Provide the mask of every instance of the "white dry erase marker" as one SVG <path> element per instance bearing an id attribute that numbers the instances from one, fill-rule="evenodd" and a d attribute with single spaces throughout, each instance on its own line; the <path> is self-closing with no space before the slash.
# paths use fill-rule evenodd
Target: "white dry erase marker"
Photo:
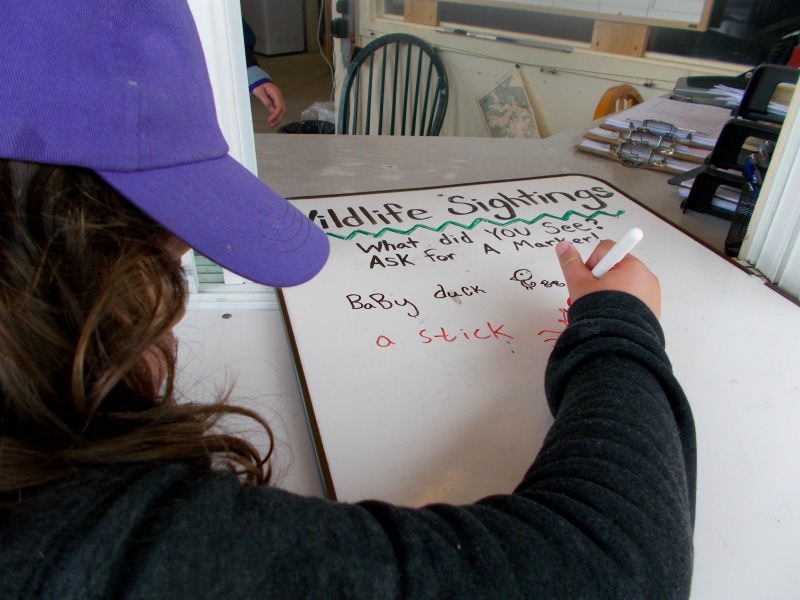
<path id="1" fill-rule="evenodd" d="M 595 278 L 599 278 L 603 276 L 629 253 L 643 237 L 643 233 L 641 229 L 637 228 L 633 228 L 626 233 L 603 257 L 592 270 L 592 274 Z"/>

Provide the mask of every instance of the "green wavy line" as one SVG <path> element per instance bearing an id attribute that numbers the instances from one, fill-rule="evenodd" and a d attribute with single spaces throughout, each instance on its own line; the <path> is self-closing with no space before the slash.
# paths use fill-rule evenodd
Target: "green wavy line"
<path id="1" fill-rule="evenodd" d="M 625 211 L 619 210 L 614 214 L 599 210 L 588 216 L 577 211 L 569 210 L 563 216 L 559 216 L 543 213 L 531 220 L 518 218 L 505 222 L 499 222 L 484 218 L 475 218 L 468 226 L 455 221 L 447 221 L 435 228 L 424 224 L 417 224 L 408 230 L 404 230 L 387 227 L 382 229 L 376 233 L 362 230 L 355 230 L 346 236 L 330 232 L 325 232 L 328 236 L 347 241 L 359 234 L 376 238 L 381 237 L 384 233 L 389 232 L 405 235 L 411 234 L 418 229 L 424 229 L 435 232 L 440 232 L 450 225 L 460 227 L 467 230 L 472 230 L 481 222 L 503 227 L 519 222 L 531 225 L 546 217 L 564 221 L 575 215 L 587 219 L 592 219 L 599 215 L 603 215 L 614 218 L 619 218 Z"/>

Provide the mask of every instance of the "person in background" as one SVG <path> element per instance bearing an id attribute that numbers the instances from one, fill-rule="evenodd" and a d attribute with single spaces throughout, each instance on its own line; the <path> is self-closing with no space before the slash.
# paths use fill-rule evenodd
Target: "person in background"
<path id="1" fill-rule="evenodd" d="M 267 122 L 270 127 L 274 128 L 279 124 L 286 112 L 285 104 L 281 91 L 271 78 L 260 66 L 255 55 L 254 50 L 257 39 L 252 29 L 243 18 L 242 20 L 249 90 L 265 107 L 269 114 Z"/>
<path id="2" fill-rule="evenodd" d="M 176 348 L 172 328 L 184 313 L 187 293 L 179 258 L 188 246 L 244 277 L 267 285 L 288 286 L 307 281 L 323 268 L 330 250 L 324 232 L 229 156 L 218 125 L 202 51 L 190 11 L 183 0 L 28 0 L 0 4 L 0 229 L 0 588 L 3 598 L 504 598 L 687 598 L 691 587 L 695 493 L 695 433 L 689 404 L 672 372 L 658 319 L 661 299 L 658 279 L 632 255 L 598 280 L 589 271 L 612 244 L 602 241 L 585 263 L 573 246 L 562 241 L 555 250 L 572 298 L 568 322 L 546 366 L 545 394 L 555 422 L 517 487 L 466 505 L 435 504 L 413 509 L 372 500 L 349 504 L 298 496 L 269 485 L 272 435 L 261 415 L 234 405 L 229 391 L 213 404 L 192 401 L 175 390 Z M 226 430 L 227 415 L 247 416 L 265 435 L 263 448 Z M 197 89 L 194 103 L 185 103 L 185 89 Z"/>

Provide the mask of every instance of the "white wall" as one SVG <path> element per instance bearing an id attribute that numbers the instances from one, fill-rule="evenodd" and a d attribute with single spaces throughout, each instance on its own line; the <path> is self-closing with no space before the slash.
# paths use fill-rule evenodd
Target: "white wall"
<path id="1" fill-rule="evenodd" d="M 637 58 L 589 50 L 589 44 L 514 34 L 516 38 L 562 45 L 573 49 L 570 53 L 534 48 L 508 43 L 475 39 L 439 32 L 446 24 L 435 27 L 406 23 L 397 17 L 377 18 L 369 0 L 358 2 L 357 17 L 358 43 L 363 46 L 375 37 L 394 32 L 404 32 L 418 36 L 436 47 L 447 69 L 450 86 L 450 102 L 441 135 L 487 137 L 488 133 L 476 100 L 519 64 L 522 70 L 522 76 L 535 111 L 541 136 L 545 137 L 590 121 L 599 98 L 606 89 L 621 82 L 634 85 L 646 100 L 672 91 L 678 77 L 694 75 L 737 75 L 746 70 L 747 66 L 653 54 Z M 343 70 L 339 69 L 336 76 L 339 83 L 344 77 Z"/>

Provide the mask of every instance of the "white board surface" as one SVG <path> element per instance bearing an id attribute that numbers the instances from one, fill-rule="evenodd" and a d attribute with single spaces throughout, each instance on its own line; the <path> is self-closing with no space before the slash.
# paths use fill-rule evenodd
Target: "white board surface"
<path id="1" fill-rule="evenodd" d="M 294 201 L 301 210 L 327 229 L 332 247 L 331 260 L 312 282 L 282 292 L 338 498 L 351 500 L 377 496 L 412 505 L 436 499 L 467 501 L 514 484 L 530 461 L 550 421 L 542 395 L 542 373 L 554 339 L 563 328 L 568 296 L 553 248 L 558 239 L 572 240 L 586 258 L 600 238 L 618 238 L 633 225 L 644 229 L 645 237 L 634 252 L 660 277 L 664 291 L 664 324 L 673 361 L 680 365 L 687 358 L 710 368 L 685 368 L 704 373 L 709 381 L 733 347 L 738 352 L 751 340 L 757 339 L 771 313 L 797 326 L 800 310 L 761 282 L 667 224 L 605 182 L 581 175 Z M 705 343 L 713 350 L 705 354 L 697 350 Z"/>
<path id="2" fill-rule="evenodd" d="M 572 240 L 586 259 L 600 238 L 616 239 L 636 225 L 645 235 L 634 251 L 660 278 L 663 295 L 662 322 L 672 363 L 693 407 L 698 431 L 698 495 L 695 592 L 710 591 L 733 572 L 741 572 L 743 582 L 784 581 L 797 570 L 791 563 L 800 551 L 800 479 L 794 476 L 800 452 L 800 383 L 796 370 L 800 360 L 800 308 L 745 271 L 678 230 L 603 181 L 576 175 L 293 201 L 298 208 L 324 226 L 331 237 L 331 259 L 319 275 L 309 283 L 283 290 L 283 299 L 323 464 L 340 501 L 377 498 L 411 506 L 436 501 L 469 502 L 489 494 L 511 492 L 533 459 L 551 422 L 543 391 L 544 368 L 555 339 L 564 326 L 567 293 L 553 247 L 558 239 Z M 511 206 L 508 198 L 521 198 L 525 192 L 530 206 Z M 383 217 L 391 224 L 367 222 L 365 211 L 378 221 Z M 767 556 L 757 548 L 782 548 Z"/>

